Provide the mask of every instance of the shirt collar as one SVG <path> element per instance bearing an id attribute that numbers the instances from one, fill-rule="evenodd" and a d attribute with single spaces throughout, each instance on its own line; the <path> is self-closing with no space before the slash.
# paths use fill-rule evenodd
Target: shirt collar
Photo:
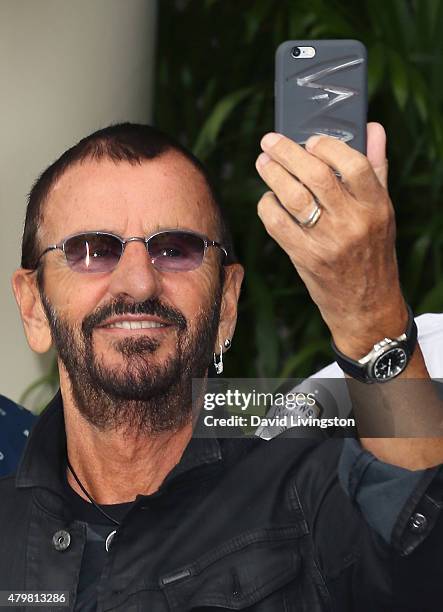
<path id="1" fill-rule="evenodd" d="M 66 455 L 66 440 L 62 398 L 59 391 L 39 418 L 33 428 L 17 471 L 16 488 L 41 487 L 54 489 L 60 493 L 62 486 L 61 475 L 64 468 L 64 459 Z"/>
<path id="2" fill-rule="evenodd" d="M 62 398 L 59 391 L 36 422 L 28 441 L 16 475 L 16 488 L 43 487 L 51 489 L 63 495 L 63 474 L 66 464 L 66 437 Z M 220 444 L 216 437 L 210 438 L 191 438 L 179 462 L 167 476 L 164 483 L 169 482 L 175 477 L 200 466 L 222 460 L 222 454 Z"/>

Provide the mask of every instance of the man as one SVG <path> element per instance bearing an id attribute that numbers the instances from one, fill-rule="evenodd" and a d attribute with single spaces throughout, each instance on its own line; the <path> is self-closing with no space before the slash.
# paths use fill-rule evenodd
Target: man
<path id="1" fill-rule="evenodd" d="M 29 344 L 38 353 L 54 344 L 58 353 L 60 392 L 35 426 L 17 476 L 0 481 L 0 591 L 68 592 L 70 610 L 247 610 L 269 612 L 287 610 L 386 610 L 431 609 L 433 596 L 441 596 L 437 556 L 442 538 L 440 469 L 419 470 L 441 463 L 443 453 L 440 441 L 363 439 L 365 449 L 355 441 L 332 441 L 192 438 L 191 378 L 204 378 L 213 359 L 220 371 L 221 355 L 233 337 L 243 270 L 235 260 L 223 215 L 201 165 L 174 141 L 152 127 L 123 124 L 101 130 L 78 143 L 43 173 L 30 194 L 23 241 L 22 268 L 14 274 L 13 285 Z M 383 129 L 375 124 L 369 131 L 369 161 L 343 144 L 325 137 L 305 150 L 277 134 L 266 135 L 257 168 L 275 194 L 266 193 L 258 208 L 267 229 L 287 250 L 331 330 L 338 349 L 355 359 L 380 337 L 403 334 L 410 318 L 399 287 L 393 244 L 394 224 L 385 184 Z M 414 346 L 401 378 L 428 376 L 419 347 Z M 342 257 L 355 270 L 365 268 L 367 282 L 349 289 Z M 396 416 L 390 383 L 385 385 L 387 408 Z M 315 206 L 304 185 L 318 197 Z M 341 171 L 341 184 L 329 166 Z M 344 242 L 331 239 L 331 228 Z"/>
<path id="2" fill-rule="evenodd" d="M 24 409 L 0 394 L 0 477 L 13 472 L 17 466 L 30 431 L 35 421 L 35 416 L 29 411 Z"/>

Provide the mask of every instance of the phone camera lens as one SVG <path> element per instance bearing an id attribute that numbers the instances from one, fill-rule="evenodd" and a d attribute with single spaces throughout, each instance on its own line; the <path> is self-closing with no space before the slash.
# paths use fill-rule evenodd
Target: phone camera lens
<path id="1" fill-rule="evenodd" d="M 297 47 L 293 47 L 291 53 L 292 57 L 294 57 L 295 58 L 300 56 L 301 52 L 301 51 L 300 47 L 296 46 Z"/>

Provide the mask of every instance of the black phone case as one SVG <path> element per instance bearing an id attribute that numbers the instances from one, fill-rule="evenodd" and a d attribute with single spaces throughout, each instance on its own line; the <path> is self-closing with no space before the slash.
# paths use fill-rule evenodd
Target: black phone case
<path id="1" fill-rule="evenodd" d="M 355 149 L 366 154 L 367 84 L 367 54 L 365 46 L 357 40 L 299 40 L 283 42 L 278 48 L 276 54 L 275 113 L 275 130 L 303 145 L 310 136 L 316 134 L 323 134 L 335 137 L 346 142 Z M 292 49 L 298 46 L 313 46 L 317 52 L 313 58 L 293 58 Z"/>

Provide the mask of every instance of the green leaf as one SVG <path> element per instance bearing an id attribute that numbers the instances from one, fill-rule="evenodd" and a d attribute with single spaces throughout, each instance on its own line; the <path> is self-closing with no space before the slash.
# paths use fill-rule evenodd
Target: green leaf
<path id="1" fill-rule="evenodd" d="M 26 388 L 19 399 L 19 403 L 25 404 L 30 397 L 32 396 L 35 401 L 36 395 L 40 394 L 41 398 L 43 399 L 34 411 L 36 414 L 40 414 L 50 398 L 50 396 L 54 394 L 59 385 L 59 377 L 57 359 L 54 357 L 47 373 L 36 380 Z"/>
<path id="2" fill-rule="evenodd" d="M 412 247 L 409 262 L 406 268 L 406 282 L 408 290 L 409 298 L 413 297 L 417 290 L 426 260 L 426 256 L 431 245 L 431 238 L 429 234 L 425 234 L 418 237 Z"/>
<path id="3" fill-rule="evenodd" d="M 423 122 L 427 121 L 428 115 L 428 111 L 427 88 L 422 76 L 416 69 L 410 71 L 411 90 L 415 105 L 419 113 L 420 117 Z"/>
<path id="4" fill-rule="evenodd" d="M 323 352 L 327 354 L 330 347 L 329 341 L 321 340 L 323 341 L 309 342 L 307 345 L 292 356 L 285 362 L 279 377 L 282 378 L 287 378 L 293 376 L 297 376 L 297 368 L 301 367 L 306 361 L 315 355 Z"/>
<path id="5" fill-rule="evenodd" d="M 272 8 L 273 0 L 255 0 L 246 16 L 245 25 L 245 40 L 248 44 L 252 43 L 260 28 L 263 24 L 268 13 Z"/>
<path id="6" fill-rule="evenodd" d="M 253 298 L 253 307 L 255 315 L 255 335 L 259 358 L 258 368 L 260 376 L 269 377 L 275 376 L 277 369 L 279 350 L 279 341 L 275 316 L 273 299 L 266 285 L 260 275 L 249 271 L 247 287 Z"/>
<path id="7" fill-rule="evenodd" d="M 253 91 L 253 87 L 248 87 L 230 93 L 217 103 L 215 107 L 204 124 L 198 136 L 195 144 L 193 148 L 193 153 L 201 159 L 206 158 L 215 143 L 218 135 L 224 123 L 228 118 L 238 104 L 244 100 Z"/>
<path id="8" fill-rule="evenodd" d="M 382 82 L 385 71 L 386 61 L 385 63 L 386 50 L 382 44 L 376 43 L 368 50 L 368 95 L 370 99 L 376 94 Z"/>
<path id="9" fill-rule="evenodd" d="M 440 280 L 432 289 L 427 292 L 419 304 L 417 312 L 421 313 L 430 312 L 443 312 L 443 280 Z"/>
<path id="10" fill-rule="evenodd" d="M 390 72 L 394 96 L 399 107 L 403 110 L 407 102 L 409 91 L 407 70 L 403 59 L 397 52 L 393 51 L 389 55 Z"/>

